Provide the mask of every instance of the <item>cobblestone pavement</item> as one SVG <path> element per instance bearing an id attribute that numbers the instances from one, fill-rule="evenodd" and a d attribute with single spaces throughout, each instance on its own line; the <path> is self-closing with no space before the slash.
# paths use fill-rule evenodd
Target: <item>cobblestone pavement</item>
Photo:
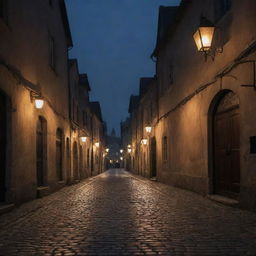
<path id="1" fill-rule="evenodd" d="M 256 214 L 214 203 L 194 193 L 171 187 L 135 176 L 121 170 L 111 170 L 105 173 L 75 185 L 63 189 L 47 197 L 27 203 L 7 214 L 0 216 L 0 255 L 13 256 L 22 255 L 26 256 L 33 255 L 153 255 L 212 255 L 216 256 L 241 255 L 256 255 Z"/>

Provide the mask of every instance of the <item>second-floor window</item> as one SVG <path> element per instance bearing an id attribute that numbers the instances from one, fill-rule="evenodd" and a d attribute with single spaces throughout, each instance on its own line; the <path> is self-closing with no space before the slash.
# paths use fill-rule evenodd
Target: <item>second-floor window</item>
<path id="1" fill-rule="evenodd" d="M 54 70 L 56 69 L 55 52 L 55 42 L 54 38 L 50 35 L 49 36 L 49 66 Z"/>

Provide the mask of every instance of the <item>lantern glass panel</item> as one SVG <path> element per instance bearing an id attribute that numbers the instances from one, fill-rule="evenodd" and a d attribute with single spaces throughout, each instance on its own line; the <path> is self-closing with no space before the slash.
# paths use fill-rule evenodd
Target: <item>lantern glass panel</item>
<path id="1" fill-rule="evenodd" d="M 215 27 L 199 27 L 197 31 L 195 33 L 193 37 L 197 47 L 198 51 L 209 51 L 212 45 L 213 35 L 214 35 Z"/>

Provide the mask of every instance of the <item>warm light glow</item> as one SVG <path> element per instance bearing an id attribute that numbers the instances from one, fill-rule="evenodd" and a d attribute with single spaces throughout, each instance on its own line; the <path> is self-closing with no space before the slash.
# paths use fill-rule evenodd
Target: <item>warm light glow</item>
<path id="1" fill-rule="evenodd" d="M 44 104 L 44 100 L 39 98 L 37 99 L 35 99 L 35 107 L 38 109 L 42 109 Z"/>
<path id="2" fill-rule="evenodd" d="M 131 153 L 132 151 L 132 149 L 130 148 L 128 148 L 128 153 Z"/>
<path id="3" fill-rule="evenodd" d="M 145 129 L 147 133 L 151 133 L 152 129 L 152 127 L 148 126 L 146 126 Z"/>
<path id="4" fill-rule="evenodd" d="M 147 141 L 148 143 L 147 139 L 142 139 L 141 142 L 143 145 L 147 145 Z"/>
<path id="5" fill-rule="evenodd" d="M 106 152 L 108 153 L 109 152 L 109 148 L 106 148 Z"/>
<path id="6" fill-rule="evenodd" d="M 126 147 L 131 148 L 131 145 L 130 144 Z"/>
<path id="7" fill-rule="evenodd" d="M 120 153 L 123 153 L 124 150 L 122 149 L 120 149 Z"/>
<path id="8" fill-rule="evenodd" d="M 100 145 L 100 143 L 98 142 L 96 142 L 95 145 L 98 149 Z"/>
<path id="9" fill-rule="evenodd" d="M 120 157 L 121 162 L 123 159 L 123 157 Z"/>
<path id="10" fill-rule="evenodd" d="M 80 137 L 80 138 L 82 142 L 86 142 L 87 141 L 87 137 L 85 136 L 84 136 Z"/>
<path id="11" fill-rule="evenodd" d="M 213 37 L 215 29 L 214 25 L 210 22 L 204 19 L 205 20 L 202 20 L 197 30 L 193 35 L 198 51 L 203 51 L 205 52 L 210 50 L 211 49 Z"/>
<path id="12" fill-rule="evenodd" d="M 113 162 L 113 160 L 110 160 L 111 165 Z"/>

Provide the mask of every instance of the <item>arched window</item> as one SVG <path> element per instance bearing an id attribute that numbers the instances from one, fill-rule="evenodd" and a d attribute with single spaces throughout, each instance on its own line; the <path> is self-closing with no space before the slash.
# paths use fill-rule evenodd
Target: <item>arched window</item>
<path id="1" fill-rule="evenodd" d="M 63 132 L 59 127 L 56 132 L 56 174 L 59 181 L 62 181 L 63 179 Z"/>

